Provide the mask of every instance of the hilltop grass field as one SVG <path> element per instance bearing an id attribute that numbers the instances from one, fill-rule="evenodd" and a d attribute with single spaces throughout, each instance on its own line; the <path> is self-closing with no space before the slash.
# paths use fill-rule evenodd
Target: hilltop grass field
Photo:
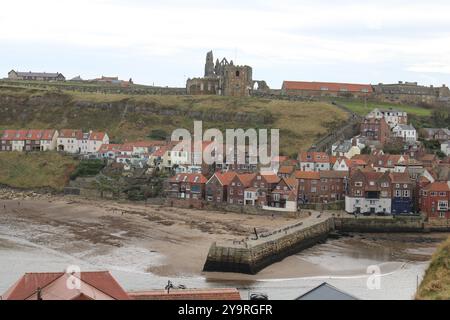
<path id="1" fill-rule="evenodd" d="M 339 102 L 346 106 L 351 111 L 362 116 L 367 114 L 376 108 L 383 109 L 387 109 L 392 108 L 400 110 L 406 112 L 411 115 L 422 117 L 427 117 L 431 115 L 433 109 L 429 109 L 422 107 L 418 106 L 406 105 L 395 105 L 386 103 L 374 102 L 369 102 L 349 100 L 343 100 Z"/>
<path id="2" fill-rule="evenodd" d="M 327 102 L 297 102 L 249 97 L 241 98 L 210 96 L 141 95 L 101 93 L 87 93 L 76 91 L 68 91 L 15 87 L 0 87 L 0 129 L 37 128 L 79 128 L 85 130 L 106 130 L 112 141 L 120 143 L 125 141 L 149 139 L 152 132 L 159 131 L 169 136 L 174 129 L 183 128 L 192 131 L 195 119 L 203 121 L 203 129 L 216 128 L 221 130 L 242 128 L 269 129 L 280 129 L 281 152 L 286 155 L 294 155 L 302 150 L 306 150 L 316 141 L 348 118 L 348 113 Z"/>
<path id="3" fill-rule="evenodd" d="M 30 153 L 8 152 L 0 152 L 0 184 L 7 185 L 14 188 L 28 189 L 49 188 L 54 190 L 61 191 L 69 180 L 71 174 L 79 163 L 68 156 L 64 156 L 55 152 L 38 152 Z"/>

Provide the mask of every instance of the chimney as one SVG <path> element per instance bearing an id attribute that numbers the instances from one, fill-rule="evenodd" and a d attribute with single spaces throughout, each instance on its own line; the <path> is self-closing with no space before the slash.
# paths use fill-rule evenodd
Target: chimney
<path id="1" fill-rule="evenodd" d="M 403 81 L 399 81 L 398 84 L 403 84 Z"/>
<path id="2" fill-rule="evenodd" d="M 36 291 L 37 295 L 37 300 L 43 300 L 42 297 L 41 293 L 41 289 L 39 286 Z"/>

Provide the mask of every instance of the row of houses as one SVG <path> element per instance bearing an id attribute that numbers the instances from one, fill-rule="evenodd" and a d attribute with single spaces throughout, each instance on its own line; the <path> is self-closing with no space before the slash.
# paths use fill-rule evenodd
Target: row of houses
<path id="1" fill-rule="evenodd" d="M 70 130 L 66 129 L 62 130 L 34 130 L 6 130 L 0 131 L 0 151 L 15 151 L 19 152 L 30 151 L 61 151 L 74 154 L 87 154 L 96 153 L 103 144 L 109 144 L 109 138 L 106 132 L 97 132 L 91 131 L 84 133 L 80 130 Z"/>

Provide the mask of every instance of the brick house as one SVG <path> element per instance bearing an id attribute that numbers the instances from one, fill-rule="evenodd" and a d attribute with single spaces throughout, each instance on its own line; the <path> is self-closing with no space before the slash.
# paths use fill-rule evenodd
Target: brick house
<path id="1" fill-rule="evenodd" d="M 234 172 L 229 172 L 223 173 L 217 172 L 210 178 L 206 184 L 206 190 L 205 199 L 209 202 L 215 202 L 217 203 L 228 202 L 228 188 L 233 180 L 237 174 Z"/>
<path id="2" fill-rule="evenodd" d="M 269 205 L 270 207 L 291 209 L 293 211 L 297 211 L 298 187 L 298 180 L 294 178 L 282 178 L 279 182 L 270 193 L 270 198 Z"/>
<path id="3" fill-rule="evenodd" d="M 292 176 L 295 171 L 295 166 L 291 165 L 282 165 L 284 166 L 280 166 L 280 167 L 277 174 L 280 178 L 288 178 Z"/>
<path id="4" fill-rule="evenodd" d="M 295 171 L 295 177 L 298 181 L 298 204 L 318 203 L 320 198 L 319 192 L 320 184 L 320 172 L 300 171 Z"/>
<path id="5" fill-rule="evenodd" d="M 319 174 L 320 178 L 319 189 L 319 203 L 329 203 L 344 200 L 347 189 L 348 181 L 348 172 L 330 171 L 320 171 Z"/>
<path id="6" fill-rule="evenodd" d="M 300 152 L 298 159 L 299 161 L 299 166 L 301 171 L 313 171 L 330 170 L 330 157 L 327 153 L 323 152 Z"/>
<path id="7" fill-rule="evenodd" d="M 359 170 L 357 170 L 350 176 L 348 188 L 348 193 L 345 199 L 345 209 L 347 213 L 366 214 L 378 214 L 380 213 L 387 214 L 391 213 L 392 195 L 391 180 L 388 172 L 384 173 L 378 172 L 370 172 Z"/>
<path id="8" fill-rule="evenodd" d="M 274 174 L 267 175 L 259 173 L 254 176 L 254 177 L 245 191 L 244 202 L 247 205 L 255 205 L 264 206 L 269 205 L 270 199 L 270 193 L 276 186 L 280 182 L 280 178 Z"/>
<path id="9" fill-rule="evenodd" d="M 384 118 L 380 119 L 374 118 L 365 118 L 361 124 L 361 136 L 371 141 L 375 141 L 383 145 L 387 142 L 390 137 L 390 127 L 386 122 Z"/>
<path id="10" fill-rule="evenodd" d="M 449 203 L 450 199 L 450 181 L 444 182 L 436 182 L 429 184 L 422 189 L 421 192 L 420 208 L 422 213 L 426 214 L 429 219 L 450 219 Z"/>
<path id="11" fill-rule="evenodd" d="M 244 205 L 244 196 L 245 190 L 249 188 L 256 174 L 250 174 L 237 174 L 231 181 L 229 185 L 227 194 L 228 198 L 228 204 Z"/>
<path id="12" fill-rule="evenodd" d="M 166 191 L 167 195 L 171 198 L 186 199 L 196 199 L 200 200 L 205 198 L 205 186 L 208 180 L 201 174 L 177 174 L 169 179 L 168 184 Z"/>

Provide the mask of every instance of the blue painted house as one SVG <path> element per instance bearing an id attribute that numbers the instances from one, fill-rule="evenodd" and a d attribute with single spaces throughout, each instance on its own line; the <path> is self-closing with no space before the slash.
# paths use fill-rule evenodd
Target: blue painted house
<path id="1" fill-rule="evenodd" d="M 392 195 L 391 212 L 393 215 L 408 214 L 413 213 L 414 207 L 414 194 L 415 182 L 410 178 L 408 173 L 406 172 L 404 173 L 390 173 L 392 191 Z"/>

